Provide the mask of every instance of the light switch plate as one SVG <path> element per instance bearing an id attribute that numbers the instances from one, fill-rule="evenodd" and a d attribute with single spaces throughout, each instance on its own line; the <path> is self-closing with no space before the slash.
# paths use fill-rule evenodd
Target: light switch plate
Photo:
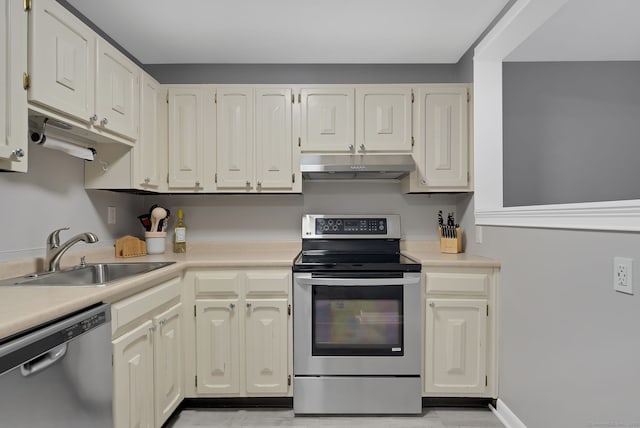
<path id="1" fill-rule="evenodd" d="M 111 225 L 116 224 L 116 207 L 110 206 L 108 207 L 107 218 L 107 224 Z"/>

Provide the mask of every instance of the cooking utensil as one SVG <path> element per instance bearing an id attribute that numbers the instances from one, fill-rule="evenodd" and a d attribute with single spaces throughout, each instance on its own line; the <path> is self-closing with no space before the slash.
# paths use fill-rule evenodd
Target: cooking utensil
<path id="1" fill-rule="evenodd" d="M 164 208 L 160 207 L 157 207 L 152 210 L 151 217 L 151 232 L 155 232 L 159 231 L 158 229 L 158 225 L 160 220 L 166 218 L 167 214 L 167 212 Z"/>
<path id="2" fill-rule="evenodd" d="M 142 225 L 145 229 L 145 231 L 150 231 L 151 226 L 151 222 L 150 215 L 148 214 L 142 214 L 137 217 L 140 221 Z"/>

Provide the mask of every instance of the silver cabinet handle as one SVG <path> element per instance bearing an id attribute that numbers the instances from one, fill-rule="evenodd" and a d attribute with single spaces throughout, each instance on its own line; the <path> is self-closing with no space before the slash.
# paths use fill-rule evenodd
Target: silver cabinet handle
<path id="1" fill-rule="evenodd" d="M 434 302 L 430 302 L 429 305 L 432 309 L 433 308 L 435 307 L 435 303 Z"/>
<path id="2" fill-rule="evenodd" d="M 365 151 L 366 150 L 365 145 L 364 143 L 360 145 L 360 149 L 361 151 Z"/>
<path id="3" fill-rule="evenodd" d="M 230 309 L 234 309 L 236 305 L 234 303 L 230 303 L 229 306 Z"/>
<path id="4" fill-rule="evenodd" d="M 247 309 L 251 309 L 252 305 L 251 303 L 246 303 L 246 305 Z"/>
<path id="5" fill-rule="evenodd" d="M 12 150 L 12 155 L 16 157 L 16 158 L 20 158 L 24 157 L 25 154 L 23 149 L 22 148 L 18 148 L 13 151 Z"/>
<path id="6" fill-rule="evenodd" d="M 144 181 L 147 185 L 150 181 L 150 178 L 149 177 L 145 177 L 144 180 Z"/>
<path id="7" fill-rule="evenodd" d="M 154 325 L 153 325 L 149 327 L 149 332 L 153 332 L 157 330 L 155 329 L 158 328 Z"/>
<path id="8" fill-rule="evenodd" d="M 166 323 L 166 319 L 163 319 L 159 321 L 160 328 L 161 327 L 163 327 Z"/>
<path id="9" fill-rule="evenodd" d="M 102 126 L 106 126 L 108 124 L 108 120 L 106 117 L 104 118 L 100 121 L 100 123 Z"/>
<path id="10" fill-rule="evenodd" d="M 250 181 L 246 181 L 246 186 L 248 187 L 252 186 L 251 185 Z"/>
<path id="11" fill-rule="evenodd" d="M 354 145 L 352 144 L 351 143 L 348 147 L 349 151 L 353 151 L 354 149 Z"/>
<path id="12" fill-rule="evenodd" d="M 92 115 L 89 119 L 90 121 L 91 122 L 95 122 L 99 119 L 98 118 L 97 114 Z"/>
<path id="13" fill-rule="evenodd" d="M 257 184 L 257 186 L 261 187 L 262 186 L 262 182 L 260 181 L 258 181 Z"/>
<path id="14" fill-rule="evenodd" d="M 196 187 L 200 187 L 200 183 L 201 185 L 200 181 L 196 181 L 195 184 Z"/>

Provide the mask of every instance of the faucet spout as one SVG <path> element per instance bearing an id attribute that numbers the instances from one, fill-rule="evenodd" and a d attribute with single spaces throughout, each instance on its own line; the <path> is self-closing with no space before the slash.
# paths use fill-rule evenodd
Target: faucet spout
<path id="1" fill-rule="evenodd" d="M 51 272 L 60 270 L 60 261 L 65 252 L 73 245 L 81 241 L 88 243 L 93 243 L 98 242 L 98 238 L 94 233 L 88 232 L 79 234 L 71 238 L 62 244 L 60 244 L 59 237 L 59 232 L 62 230 L 68 230 L 68 228 L 62 228 L 64 229 L 59 229 L 51 233 L 47 239 L 47 243 L 45 261 L 45 268 Z"/>

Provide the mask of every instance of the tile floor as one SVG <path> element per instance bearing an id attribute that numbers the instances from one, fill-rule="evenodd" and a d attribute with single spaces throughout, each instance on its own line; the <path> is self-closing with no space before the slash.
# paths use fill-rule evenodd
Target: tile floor
<path id="1" fill-rule="evenodd" d="M 308 428 L 409 428 L 505 428 L 488 408 L 434 408 L 424 408 L 422 416 L 377 417 L 367 416 L 294 416 L 293 411 L 288 409 L 185 409 L 176 417 L 168 422 L 164 428 L 186 428 L 221 427 L 238 428 L 273 428 L 277 427 Z"/>

